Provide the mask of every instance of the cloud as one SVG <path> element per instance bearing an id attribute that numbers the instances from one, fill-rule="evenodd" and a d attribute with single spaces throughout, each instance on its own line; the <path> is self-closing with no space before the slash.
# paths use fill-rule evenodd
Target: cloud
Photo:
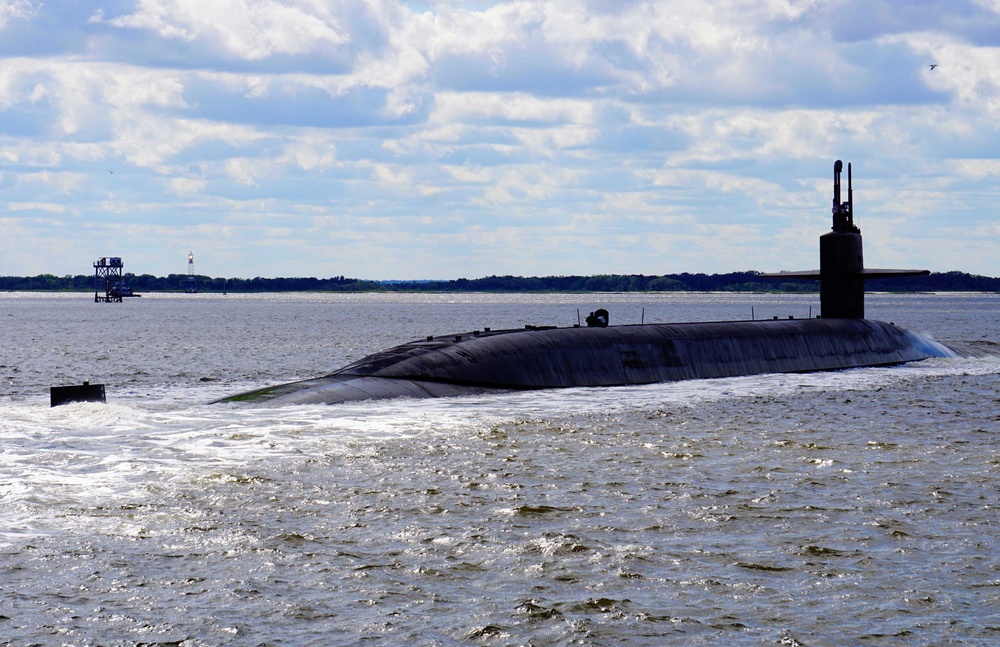
<path id="1" fill-rule="evenodd" d="M 140 0 L 134 13 L 105 19 L 102 13 L 96 13 L 92 20 L 115 27 L 148 31 L 166 40 L 198 41 L 220 47 L 226 54 L 252 61 L 282 54 L 302 54 L 345 43 L 348 38 L 321 4 L 312 2 L 290 3 L 271 0 L 215 0 L 207 3 L 193 0 Z"/>
<path id="2" fill-rule="evenodd" d="M 37 12 L 39 5 L 29 0 L 0 0 L 0 30 L 5 29 L 13 20 L 29 18 Z"/>
<path id="3" fill-rule="evenodd" d="M 170 180 L 170 186 L 173 191 L 179 195 L 197 194 L 203 191 L 206 185 L 205 181 L 193 178 L 174 178 Z"/>
<path id="4" fill-rule="evenodd" d="M 68 213 L 68 207 L 63 204 L 41 203 L 24 203 L 12 202 L 7 205 L 8 209 L 13 212 L 23 211 L 40 212 L 47 212 L 57 214 Z"/>
<path id="5" fill-rule="evenodd" d="M 262 139 L 264 135 L 251 129 L 238 125 L 206 121 L 163 118 L 157 118 L 153 115 L 145 115 L 139 119 L 123 119 L 117 124 L 115 140 L 110 143 L 111 150 L 136 166 L 154 167 L 196 146 L 217 143 L 239 148 Z"/>

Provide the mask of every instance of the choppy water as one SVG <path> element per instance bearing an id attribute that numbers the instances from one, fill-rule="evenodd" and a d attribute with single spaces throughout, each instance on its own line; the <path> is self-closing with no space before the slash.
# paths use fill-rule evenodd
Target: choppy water
<path id="1" fill-rule="evenodd" d="M 995 644 L 1000 638 L 1000 363 L 995 356 L 811 375 L 776 375 L 609 389 L 576 389 L 484 397 L 266 409 L 204 404 L 215 397 L 266 384 L 319 375 L 387 346 L 431 334 L 532 324 L 569 324 L 598 306 L 610 306 L 613 322 L 707 320 L 806 315 L 815 296 L 729 295 L 392 295 L 149 295 L 120 304 L 93 304 L 86 296 L 6 293 L 0 304 L 0 645 L 343 645 L 364 644 L 503 645 L 713 644 L 818 645 Z M 997 348 L 997 295 L 872 296 L 868 315 L 987 352 Z M 48 386 L 84 381 L 107 383 L 109 403 L 48 407 Z"/>

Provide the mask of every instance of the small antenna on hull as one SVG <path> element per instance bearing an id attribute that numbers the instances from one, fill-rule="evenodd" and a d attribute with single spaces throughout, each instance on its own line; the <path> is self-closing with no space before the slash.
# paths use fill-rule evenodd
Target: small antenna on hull
<path id="1" fill-rule="evenodd" d="M 843 167 L 842 161 L 836 160 L 834 167 L 834 188 L 833 209 L 833 231 L 841 233 L 860 233 L 859 229 L 853 224 L 853 194 L 851 170 L 851 163 L 848 164 L 848 198 L 846 202 L 841 202 L 841 189 L 840 178 Z"/>
<path id="2" fill-rule="evenodd" d="M 848 163 L 848 199 L 847 203 L 848 209 L 848 223 L 852 228 L 857 229 L 854 225 L 853 220 L 853 204 L 852 171 L 851 163 Z"/>
<path id="3" fill-rule="evenodd" d="M 840 180 L 840 176 L 843 166 L 842 160 L 837 160 L 834 165 L 834 185 L 833 208 L 833 213 L 836 214 L 838 210 L 841 200 Z"/>

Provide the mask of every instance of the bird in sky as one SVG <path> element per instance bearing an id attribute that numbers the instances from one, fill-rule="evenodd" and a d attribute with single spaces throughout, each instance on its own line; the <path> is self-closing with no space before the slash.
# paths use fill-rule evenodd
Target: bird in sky
<path id="1" fill-rule="evenodd" d="M 929 66 L 930 70 L 934 70 L 938 65 L 939 64 L 930 64 Z"/>

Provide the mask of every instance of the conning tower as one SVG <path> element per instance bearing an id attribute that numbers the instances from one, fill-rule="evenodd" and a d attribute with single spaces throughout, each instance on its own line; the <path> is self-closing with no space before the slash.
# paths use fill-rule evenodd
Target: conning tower
<path id="1" fill-rule="evenodd" d="M 847 168 L 847 200 L 841 203 L 841 174 L 844 162 L 838 160 L 834 163 L 833 230 L 820 236 L 820 287 L 821 315 L 825 318 L 864 318 L 863 248 L 861 230 L 853 223 L 853 198 L 851 164 Z"/>
<path id="2" fill-rule="evenodd" d="M 760 274 L 762 278 L 820 280 L 821 318 L 861 319 L 865 318 L 864 303 L 865 279 L 916 276 L 929 274 L 929 270 L 895 269 L 864 269 L 863 250 L 861 231 L 854 223 L 853 196 L 851 165 L 848 164 L 847 200 L 842 202 L 841 181 L 843 162 L 839 160 L 834 163 L 833 229 L 820 237 L 820 270 L 816 270 Z"/>

